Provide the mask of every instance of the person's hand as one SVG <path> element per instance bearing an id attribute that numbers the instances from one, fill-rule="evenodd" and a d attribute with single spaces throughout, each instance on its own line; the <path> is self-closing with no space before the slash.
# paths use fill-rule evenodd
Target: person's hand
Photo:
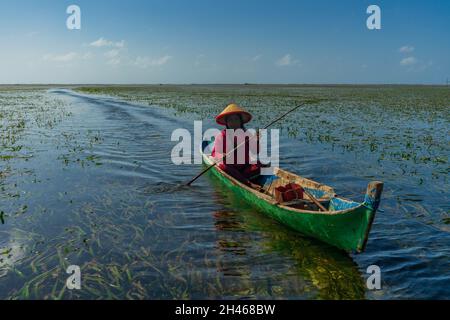
<path id="1" fill-rule="evenodd" d="M 259 191 L 263 188 L 260 186 L 261 185 L 256 184 L 250 182 L 251 189 L 252 188 L 256 190 Z"/>

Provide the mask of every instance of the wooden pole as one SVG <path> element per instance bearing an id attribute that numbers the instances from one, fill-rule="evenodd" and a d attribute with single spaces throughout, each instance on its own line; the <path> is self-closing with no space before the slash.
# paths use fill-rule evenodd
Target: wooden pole
<path id="1" fill-rule="evenodd" d="M 319 209 L 323 211 L 327 211 L 327 210 L 313 195 L 302 187 L 305 194 L 319 207 Z"/>

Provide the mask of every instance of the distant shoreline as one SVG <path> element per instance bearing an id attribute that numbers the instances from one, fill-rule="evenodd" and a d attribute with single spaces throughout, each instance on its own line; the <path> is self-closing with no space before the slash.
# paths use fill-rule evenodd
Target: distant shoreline
<path id="1" fill-rule="evenodd" d="M 107 84 L 103 83 L 95 84 L 43 84 L 31 83 L 29 84 L 0 84 L 0 88 L 13 87 L 66 87 L 70 88 L 75 87 L 140 87 L 169 86 L 191 86 L 195 87 L 196 86 L 200 87 L 204 86 L 217 87 L 233 87 L 237 86 L 258 87 L 335 87 L 450 87 L 450 86 L 445 84 L 288 84 L 252 83 L 204 83 L 206 84 L 198 83 L 178 83 L 144 84 L 122 84 L 118 83 L 114 84 Z"/>

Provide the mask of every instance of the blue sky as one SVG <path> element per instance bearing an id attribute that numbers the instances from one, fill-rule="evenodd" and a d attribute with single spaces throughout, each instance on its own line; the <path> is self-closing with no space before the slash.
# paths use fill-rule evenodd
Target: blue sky
<path id="1" fill-rule="evenodd" d="M 109 1 L 61 0 L 0 0 L 0 83 L 268 83 L 406 83 L 443 84 L 450 75 L 450 1 L 400 1 L 358 0 L 336 1 L 208 0 Z M 81 9 L 81 30 L 67 30 L 66 25 L 66 7 L 76 3 Z M 382 30 L 368 30 L 366 26 L 367 6 L 375 4 L 381 8 Z"/>

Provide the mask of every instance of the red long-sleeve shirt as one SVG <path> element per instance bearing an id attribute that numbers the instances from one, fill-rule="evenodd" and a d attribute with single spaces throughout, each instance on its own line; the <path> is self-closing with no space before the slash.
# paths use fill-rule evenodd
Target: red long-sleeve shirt
<path id="1" fill-rule="evenodd" d="M 251 160 L 250 154 L 257 155 L 259 151 L 259 142 L 257 137 L 249 136 L 242 130 L 234 131 L 234 144 L 227 148 L 227 129 L 223 129 L 215 138 L 214 146 L 211 154 L 218 162 L 221 169 L 231 174 L 240 180 L 247 179 L 258 174 L 260 166 L 259 162 Z M 230 152 L 244 141 L 245 136 L 245 143 L 238 148 L 232 153 Z M 231 129 L 229 139 L 233 138 L 233 132 Z M 227 157 L 223 158 L 227 153 L 230 153 Z M 239 176 L 238 172 L 243 176 Z"/>

